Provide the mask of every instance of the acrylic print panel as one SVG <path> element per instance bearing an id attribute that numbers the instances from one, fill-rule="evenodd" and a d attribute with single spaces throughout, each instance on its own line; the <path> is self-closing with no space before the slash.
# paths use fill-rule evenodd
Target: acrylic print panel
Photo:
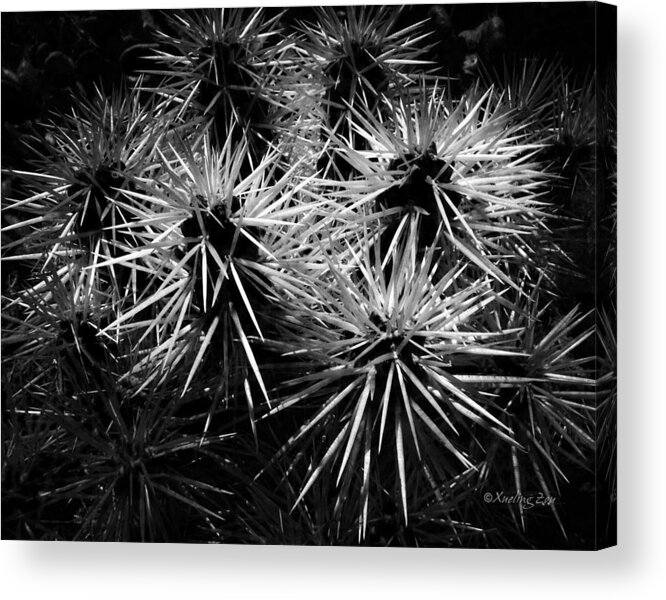
<path id="1" fill-rule="evenodd" d="M 3 13 L 2 347 L 3 435 L 2 535 L 4 539 L 449 547 L 597 549 L 615 543 L 615 224 L 616 220 L 615 7 L 595 3 L 520 3 L 309 8 L 23 13 Z"/>

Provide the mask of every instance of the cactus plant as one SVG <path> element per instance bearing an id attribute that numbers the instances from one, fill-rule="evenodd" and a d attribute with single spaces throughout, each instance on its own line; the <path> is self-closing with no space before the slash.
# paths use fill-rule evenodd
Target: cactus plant
<path id="1" fill-rule="evenodd" d="M 588 236 L 613 219 L 614 202 L 607 203 L 602 222 L 592 222 L 599 159 L 612 183 L 613 144 L 612 126 L 602 149 L 593 126 L 599 101 L 594 84 L 559 63 L 533 60 L 479 68 L 479 76 L 444 74 L 437 62 L 436 29 L 404 7 L 315 8 L 294 19 L 291 10 L 229 9 L 157 13 L 140 69 L 115 89 L 74 90 L 69 109 L 55 111 L 26 136 L 25 165 L 3 171 L 12 185 L 3 196 L 2 289 L 3 442 L 3 536 L 12 538 L 434 546 L 566 546 L 572 534 L 571 506 L 558 503 L 571 489 L 570 478 L 588 476 L 598 447 L 607 458 L 611 488 L 614 446 L 599 442 L 595 428 L 598 413 L 610 440 L 614 426 L 612 313 L 603 311 L 602 356 L 594 342 L 596 317 L 583 278 L 598 266 Z M 501 502 L 502 496 L 549 498 L 548 504 L 531 512 L 525 502 Z M 604 272 L 614 274 L 610 250 Z"/>

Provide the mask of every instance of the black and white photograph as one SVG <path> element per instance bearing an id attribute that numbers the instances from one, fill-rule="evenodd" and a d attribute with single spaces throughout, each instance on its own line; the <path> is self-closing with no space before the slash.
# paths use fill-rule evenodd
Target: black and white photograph
<path id="1" fill-rule="evenodd" d="M 189 8 L 2 12 L 2 208 L 1 212 L 2 540 L 527 550 L 600 550 L 617 544 L 617 8 L 600 2 L 501 3 Z"/>

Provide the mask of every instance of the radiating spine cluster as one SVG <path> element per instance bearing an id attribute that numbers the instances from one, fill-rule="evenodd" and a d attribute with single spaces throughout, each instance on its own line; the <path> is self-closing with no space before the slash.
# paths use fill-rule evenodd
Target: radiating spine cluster
<path id="1" fill-rule="evenodd" d="M 595 88 L 575 86 L 565 69 L 532 64 L 479 79 L 460 95 L 426 60 L 429 38 L 424 23 L 403 24 L 401 8 L 355 6 L 340 13 L 324 8 L 288 33 L 261 9 L 186 11 L 169 15 L 169 29 L 156 38 L 151 67 L 128 90 L 73 100 L 72 113 L 58 115 L 33 138 L 34 170 L 15 173 L 29 190 L 23 197 L 3 198 L 3 212 L 13 219 L 3 230 L 3 267 L 21 274 L 3 288 L 3 401 L 9 425 L 6 466 L 10 502 L 27 503 L 2 518 L 15 536 L 39 538 L 402 545 L 485 545 L 531 543 L 530 519 L 522 504 L 484 505 L 485 491 L 558 496 L 571 470 L 586 467 L 594 455 L 598 360 L 594 343 L 595 314 L 583 300 L 571 303 L 564 286 L 576 275 L 576 254 L 585 210 L 571 203 L 594 203 L 595 141 L 587 127 Z M 566 537 L 566 526 L 555 503 L 547 509 Z"/>

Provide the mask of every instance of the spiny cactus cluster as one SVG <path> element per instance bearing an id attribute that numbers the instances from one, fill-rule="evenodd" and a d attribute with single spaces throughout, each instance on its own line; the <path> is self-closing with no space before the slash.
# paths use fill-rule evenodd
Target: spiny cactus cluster
<path id="1" fill-rule="evenodd" d="M 614 303 L 609 293 L 599 314 L 593 288 L 614 290 L 613 252 L 599 252 L 598 241 L 614 238 L 614 128 L 612 116 L 599 131 L 600 106 L 612 105 L 613 93 L 555 63 L 525 60 L 482 72 L 467 83 L 446 75 L 433 59 L 437 39 L 424 21 L 409 21 L 405 8 L 358 7 L 313 9 L 311 19 L 289 23 L 258 8 L 166 12 L 137 73 L 113 92 L 74 93 L 69 110 L 55 113 L 28 138 L 30 169 L 8 172 L 20 185 L 2 200 L 3 537 L 40 539 L 437 546 L 502 546 L 585 545 L 573 513 L 583 511 L 591 524 L 597 503 L 571 495 L 572 481 L 592 481 L 598 495 L 614 484 L 611 441 L 614 424 Z M 596 481 L 593 470 L 599 448 L 607 458 L 606 475 Z M 536 508 L 521 499 L 545 499 Z"/>

